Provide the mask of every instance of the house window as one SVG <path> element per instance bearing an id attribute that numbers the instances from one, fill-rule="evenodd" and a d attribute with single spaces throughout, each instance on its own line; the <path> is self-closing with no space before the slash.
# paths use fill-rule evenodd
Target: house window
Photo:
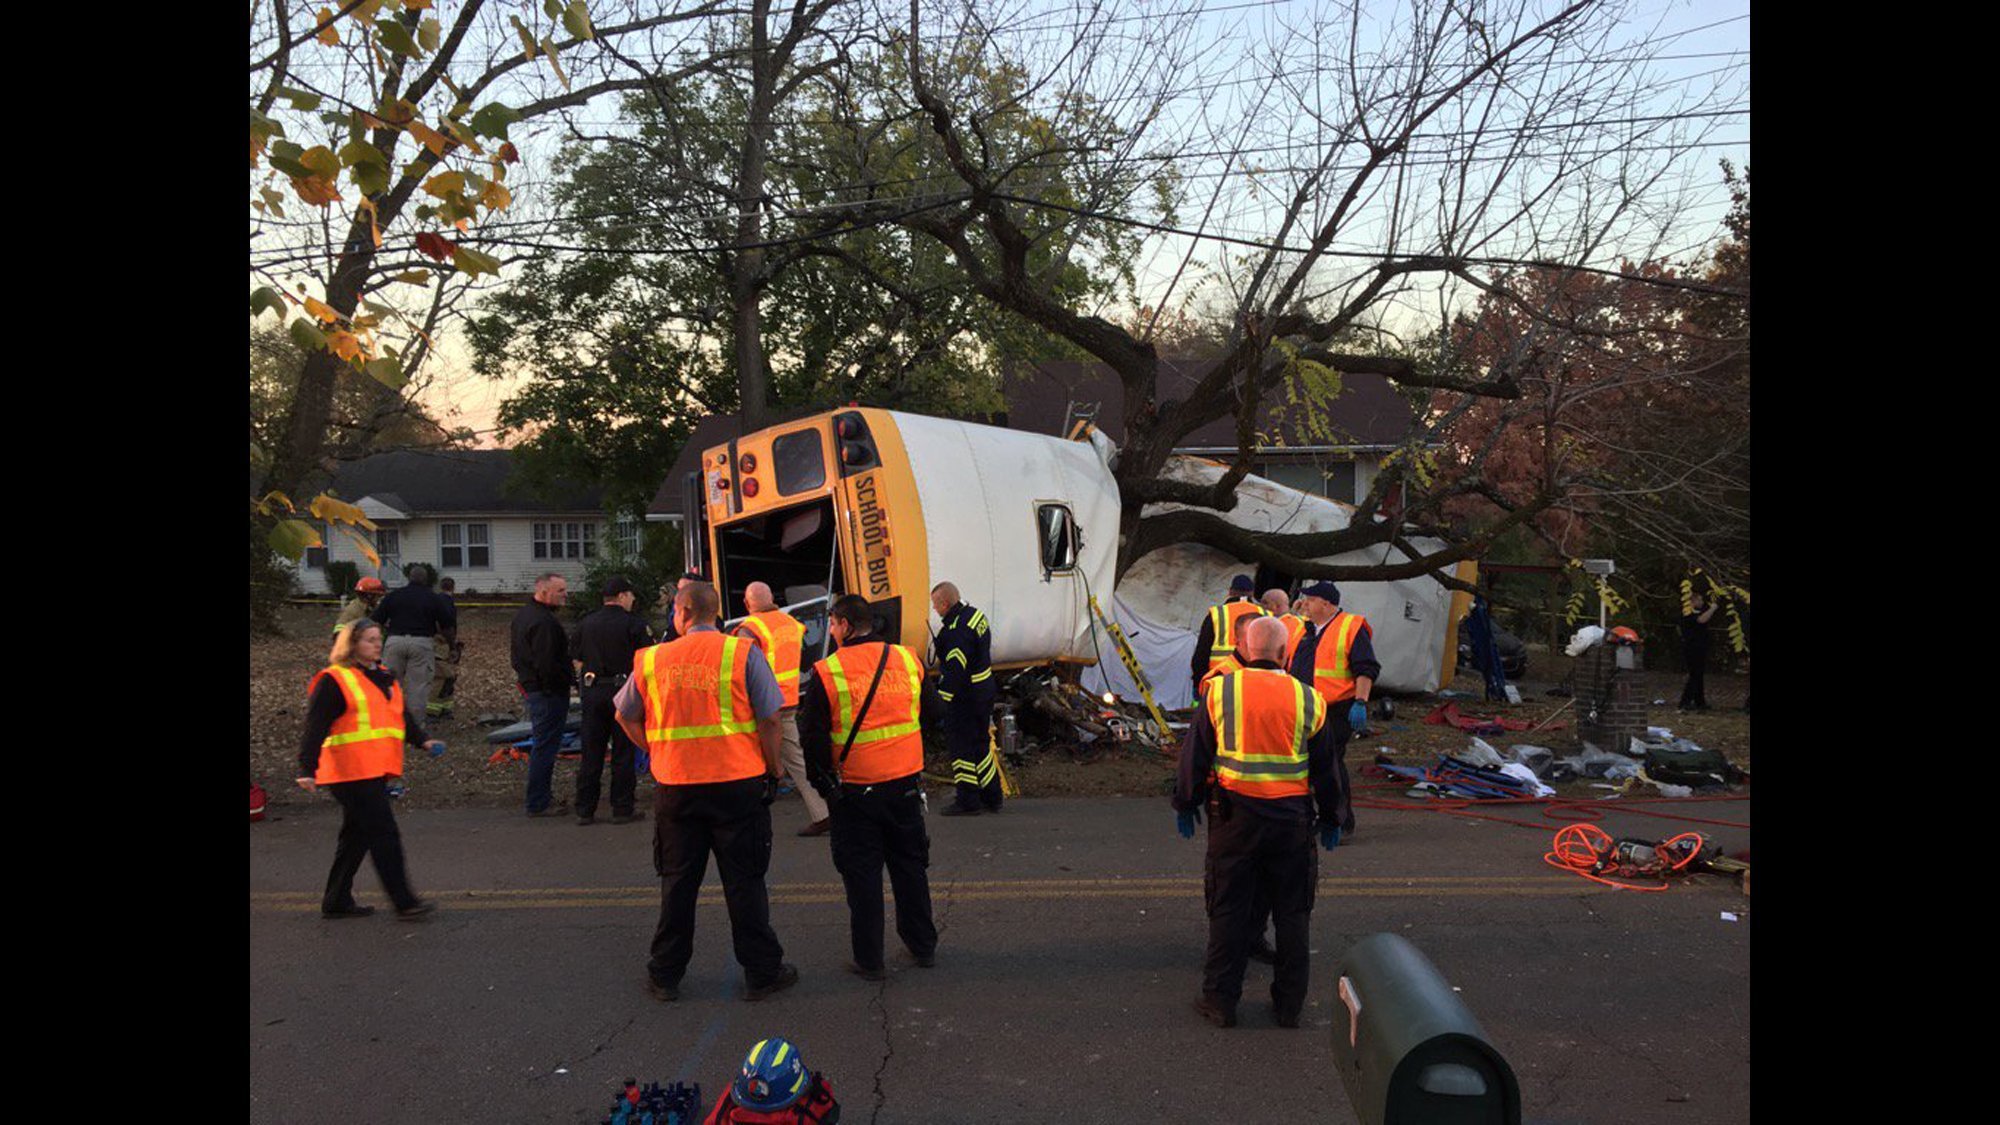
<path id="1" fill-rule="evenodd" d="M 1326 495 L 1334 499 L 1349 503 L 1358 503 L 1363 497 L 1357 492 L 1357 475 L 1355 462 L 1350 461 L 1334 463 L 1326 466 Z"/>
<path id="2" fill-rule="evenodd" d="M 578 522 L 537 522 L 532 525 L 533 558 L 550 560 L 569 559 L 592 559 L 596 557 L 596 523 L 591 521 Z"/>
<path id="3" fill-rule="evenodd" d="M 623 556 L 630 558 L 638 556 L 640 544 L 640 530 L 639 521 L 630 514 L 618 514 L 613 523 L 610 534 L 610 540 L 615 550 Z"/>
<path id="4" fill-rule="evenodd" d="M 1037 520 L 1042 566 L 1046 574 L 1068 572 L 1075 568 L 1080 544 L 1072 514 L 1066 505 L 1049 503 L 1037 505 Z"/>
<path id="5" fill-rule="evenodd" d="M 400 530 L 393 528 L 378 528 L 375 533 L 375 547 L 384 567 L 395 569 L 400 559 Z"/>
<path id="6" fill-rule="evenodd" d="M 440 560 L 441 566 L 446 569 L 483 569 L 491 567 L 491 551 L 488 524 L 448 522 L 439 524 Z"/>
<path id="7" fill-rule="evenodd" d="M 310 570 L 325 570 L 329 557 L 329 539 L 330 527 L 324 522 L 314 521 L 313 526 L 320 540 L 321 546 L 307 548 L 304 553 L 303 568 Z"/>

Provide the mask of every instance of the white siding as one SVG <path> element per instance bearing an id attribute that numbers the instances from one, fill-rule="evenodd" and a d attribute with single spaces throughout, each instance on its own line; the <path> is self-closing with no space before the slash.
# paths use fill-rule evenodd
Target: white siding
<path id="1" fill-rule="evenodd" d="M 440 575 L 455 578 L 459 592 L 504 593 L 531 591 L 536 576 L 549 571 L 561 573 L 573 583 L 580 582 L 589 559 L 537 559 L 533 557 L 532 525 L 536 522 L 592 523 L 597 526 L 597 550 L 604 552 L 607 521 L 601 511 L 518 517 L 483 515 L 443 515 L 399 521 L 381 521 L 380 526 L 400 532 L 400 564 L 422 561 L 438 567 Z M 440 563 L 438 524 L 442 522 L 485 523 L 489 529 L 491 566 L 443 568 Z M 375 572 L 392 587 L 403 584 L 401 573 L 377 572 L 350 539 L 336 527 L 328 534 L 329 559 L 355 562 L 363 576 Z M 300 567 L 300 583 L 306 594 L 344 593 L 348 591 L 328 591 L 323 570 Z"/>

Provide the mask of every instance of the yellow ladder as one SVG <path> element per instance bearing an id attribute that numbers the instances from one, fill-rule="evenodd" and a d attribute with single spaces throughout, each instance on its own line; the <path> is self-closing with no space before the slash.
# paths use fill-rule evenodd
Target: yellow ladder
<path id="1" fill-rule="evenodd" d="M 1139 689 L 1153 719 L 1156 723 L 1162 739 L 1172 739 L 1172 732 L 1151 693 L 1149 682 L 1120 627 L 1106 616 L 1095 596 L 1091 595 L 1088 602 L 1091 610 L 1110 637 L 1125 667 Z"/>

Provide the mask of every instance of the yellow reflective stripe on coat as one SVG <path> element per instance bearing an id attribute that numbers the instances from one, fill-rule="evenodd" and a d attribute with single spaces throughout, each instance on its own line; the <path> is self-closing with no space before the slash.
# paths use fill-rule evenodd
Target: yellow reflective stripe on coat
<path id="1" fill-rule="evenodd" d="M 327 736 L 322 743 L 323 748 L 392 737 L 400 741 L 404 738 L 405 729 L 400 723 L 401 716 L 397 716 L 398 725 L 394 727 L 374 727 L 371 723 L 369 700 L 358 673 L 350 667 L 336 666 L 331 669 L 345 690 L 346 695 L 355 711 L 357 729 L 349 733 Z"/>
<path id="2" fill-rule="evenodd" d="M 726 636 L 723 642 L 717 685 L 720 722 L 693 726 L 649 728 L 646 733 L 649 741 L 711 737 L 756 732 L 757 726 L 754 717 L 738 720 L 735 714 L 731 675 L 738 646 L 747 642 L 735 636 Z M 648 649 L 647 680 L 652 681 L 652 650 Z"/>

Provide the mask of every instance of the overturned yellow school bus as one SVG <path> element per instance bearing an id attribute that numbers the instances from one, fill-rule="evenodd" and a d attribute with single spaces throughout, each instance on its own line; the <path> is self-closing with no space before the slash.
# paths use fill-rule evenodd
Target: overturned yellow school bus
<path id="1" fill-rule="evenodd" d="M 698 469 L 684 481 L 685 549 L 691 568 L 716 582 L 728 618 L 744 613 L 743 591 L 753 580 L 769 583 L 785 607 L 806 623 L 809 658 L 824 636 L 824 609 L 830 598 L 856 592 L 876 604 L 885 633 L 927 659 L 932 626 L 928 593 L 937 582 L 952 581 L 970 604 L 993 610 L 992 660 L 997 665 L 1096 660 L 1088 598 L 1094 592 L 1108 595 L 1114 570 L 1119 508 L 1117 486 L 1090 443 L 875 408 L 848 407 L 773 426 L 705 450 Z"/>
<path id="2" fill-rule="evenodd" d="M 1075 440 L 875 408 L 848 407 L 772 426 L 704 450 L 698 468 L 682 482 L 686 559 L 722 593 L 726 618 L 743 615 L 745 587 L 764 580 L 806 628 L 807 660 L 823 655 L 825 609 L 833 597 L 855 592 L 875 603 L 884 632 L 929 659 L 932 623 L 928 593 L 937 582 L 952 581 L 966 601 L 987 611 L 993 626 L 992 661 L 1002 667 L 1058 662 L 1092 665 L 1081 680 L 1090 690 L 1137 694 L 1106 633 L 1093 631 L 1091 596 L 1122 626 L 1161 706 L 1182 708 L 1191 700 L 1190 659 L 1199 622 L 1236 572 L 1255 572 L 1270 585 L 1295 586 L 1292 576 L 1263 573 L 1210 547 L 1188 544 L 1160 548 L 1138 561 L 1113 590 L 1120 501 L 1110 465 L 1116 447 L 1100 432 Z M 1457 625 L 1467 600 L 1422 575 L 1398 581 L 1344 583 L 1343 605 L 1371 621 L 1385 690 L 1434 691 L 1452 681 Z M 1222 518 L 1257 531 L 1323 531 L 1345 526 L 1354 507 L 1250 475 L 1239 487 L 1239 504 Z M 1165 471 L 1181 480 L 1212 482 L 1224 466 L 1199 457 L 1175 457 Z M 1373 548 L 1328 559 L 1356 565 L 1403 561 L 1397 548 Z M 1443 544 L 1413 539 L 1425 553 Z M 1476 573 L 1468 562 L 1457 577 Z"/>

